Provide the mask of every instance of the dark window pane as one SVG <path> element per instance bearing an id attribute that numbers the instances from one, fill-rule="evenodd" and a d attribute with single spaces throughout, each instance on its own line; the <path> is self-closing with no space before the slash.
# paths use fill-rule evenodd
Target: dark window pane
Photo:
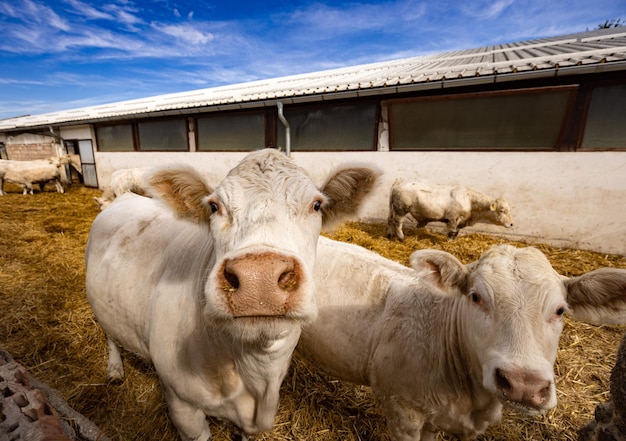
<path id="1" fill-rule="evenodd" d="M 626 148 L 626 85 L 621 85 L 617 86 L 605 87 L 598 88 L 593 91 L 582 144 L 582 148 Z"/>
<path id="2" fill-rule="evenodd" d="M 486 94 L 467 96 L 450 96 L 438 98 L 407 101 L 391 102 L 390 123 L 393 150 L 448 149 L 553 149 L 556 145 L 567 112 L 572 90 L 534 91 L 530 93 Z"/>
<path id="3" fill-rule="evenodd" d="M 134 151 L 132 130 L 132 126 L 128 124 L 125 125 L 121 125 L 97 127 L 97 135 L 98 151 Z"/>
<path id="4" fill-rule="evenodd" d="M 197 123 L 198 145 L 198 150 L 204 151 L 252 150 L 261 148 L 265 146 L 265 117 L 263 113 L 245 113 L 247 114 L 218 115 L 198 118 Z"/>
<path id="5" fill-rule="evenodd" d="M 178 120 L 165 120 L 150 122 L 143 122 L 138 124 L 139 140 L 140 150 L 149 151 L 184 151 L 188 150 L 187 133 L 187 123 L 183 118 Z"/>
<path id="6" fill-rule="evenodd" d="M 365 103 L 356 105 L 331 106 L 322 108 L 304 109 L 285 109 L 285 116 L 290 126 L 291 149 L 303 151 L 328 150 L 373 150 L 375 145 L 376 121 L 376 103 Z M 285 148 L 286 138 L 284 126 L 279 121 L 278 126 L 278 146 Z"/>

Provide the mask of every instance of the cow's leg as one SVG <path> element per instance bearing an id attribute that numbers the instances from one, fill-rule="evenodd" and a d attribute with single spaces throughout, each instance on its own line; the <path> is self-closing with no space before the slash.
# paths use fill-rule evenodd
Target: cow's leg
<path id="1" fill-rule="evenodd" d="M 201 409 L 185 401 L 181 400 L 171 388 L 164 386 L 165 392 L 165 396 L 171 418 L 178 431 L 181 438 L 186 441 L 207 441 L 211 439 L 211 432 L 206 420 L 206 415 Z"/>
<path id="2" fill-rule="evenodd" d="M 397 225 L 397 220 L 395 211 L 393 209 L 389 212 L 387 224 L 388 222 L 388 236 L 387 234 L 388 239 L 393 239 L 395 235 L 396 237 Z"/>
<path id="3" fill-rule="evenodd" d="M 56 188 L 57 192 L 60 193 L 64 193 L 64 188 L 58 179 L 54 181 Z"/>
<path id="4" fill-rule="evenodd" d="M 395 233 L 398 238 L 400 241 L 404 241 L 403 226 L 403 224 L 406 219 L 408 214 L 405 214 L 401 216 L 396 215 L 396 224 Z"/>
<path id="5" fill-rule="evenodd" d="M 123 381 L 124 377 L 124 370 L 121 355 L 120 348 L 114 341 L 107 337 L 108 351 L 109 359 L 108 357 L 107 375 L 109 380 L 115 382 L 119 381 Z"/>
<path id="6" fill-rule="evenodd" d="M 0 178 L 0 196 L 4 196 L 5 195 L 4 190 L 4 179 Z"/>

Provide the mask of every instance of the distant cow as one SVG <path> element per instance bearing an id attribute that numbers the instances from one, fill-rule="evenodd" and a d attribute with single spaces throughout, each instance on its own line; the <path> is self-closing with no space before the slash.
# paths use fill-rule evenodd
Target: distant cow
<path id="1" fill-rule="evenodd" d="M 146 195 L 146 187 L 147 187 L 144 176 L 147 171 L 145 168 L 133 168 L 129 169 L 122 169 L 114 171 L 111 175 L 109 183 L 106 187 L 101 197 L 93 197 L 101 210 L 105 208 L 117 197 L 127 192 L 131 192 L 141 195 Z"/>
<path id="2" fill-rule="evenodd" d="M 109 348 L 108 376 L 114 380 L 124 377 L 119 345 L 151 361 L 163 387 L 171 418 L 183 439 L 204 441 L 211 438 L 205 415 L 228 419 L 249 435 L 272 428 L 278 402 L 280 385 L 286 373 L 303 324 L 316 317 L 313 272 L 317 241 L 323 224 L 353 211 L 374 186 L 379 173 L 367 167 L 342 168 L 332 175 L 319 191 L 306 173 L 283 154 L 271 148 L 248 154 L 214 190 L 207 187 L 200 175 L 188 168 L 158 170 L 148 179 L 153 199 L 128 193 L 119 197 L 96 217 L 90 232 L 86 252 L 86 292 L 95 316 L 106 334 Z"/>
<path id="3" fill-rule="evenodd" d="M 454 238 L 458 235 L 459 229 L 481 222 L 505 226 L 509 228 L 513 226 L 513 220 L 510 213 L 510 207 L 504 198 L 493 198 L 463 186 L 433 185 L 422 182 L 405 182 L 397 179 L 392 186 L 389 201 L 388 236 L 391 240 L 395 235 L 402 241 L 404 237 L 402 226 L 407 216 L 411 215 L 417 223 L 418 227 L 423 227 L 434 220 L 447 223 L 447 233 L 449 238 Z"/>
<path id="4" fill-rule="evenodd" d="M 4 189 L 4 177 L 6 173 L 13 165 L 13 164 L 18 161 L 0 159 L 0 196 L 1 196 L 5 194 Z"/>
<path id="5" fill-rule="evenodd" d="M 504 404 L 529 414 L 546 411 L 557 404 L 553 367 L 565 314 L 596 324 L 626 324 L 626 269 L 600 269 L 579 277 L 567 278 L 556 273 L 544 255 L 536 248 L 517 248 L 507 245 L 495 246 L 473 264 L 463 265 L 453 256 L 442 251 L 422 250 L 413 253 L 410 260 L 416 271 L 357 246 L 320 237 L 315 272 L 317 290 L 318 318 L 303 329 L 298 348 L 317 365 L 343 380 L 370 386 L 380 403 L 395 440 L 435 440 L 437 430 L 453 433 L 463 440 L 468 440 L 484 432 L 489 425 L 498 421 Z"/>
<path id="6" fill-rule="evenodd" d="M 64 193 L 65 191 L 61 181 L 62 176 L 61 171 L 61 167 L 70 163 L 70 157 L 67 155 L 60 157 L 53 157 L 41 160 L 23 161 L 0 161 L 0 194 L 4 195 L 4 181 L 13 183 L 22 187 L 24 194 L 33 194 L 33 185 L 38 184 L 42 190 L 46 183 L 51 182 L 55 184 L 57 192 Z"/>

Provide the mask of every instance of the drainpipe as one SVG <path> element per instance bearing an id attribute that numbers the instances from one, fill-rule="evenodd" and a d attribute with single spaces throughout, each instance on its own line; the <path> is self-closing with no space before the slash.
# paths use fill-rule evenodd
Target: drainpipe
<path id="1" fill-rule="evenodd" d="M 280 120 L 285 127 L 285 135 L 286 137 L 285 154 L 290 157 L 290 149 L 291 145 L 290 134 L 290 126 L 283 113 L 283 104 L 280 100 L 277 103 L 278 112 L 278 116 Z"/>

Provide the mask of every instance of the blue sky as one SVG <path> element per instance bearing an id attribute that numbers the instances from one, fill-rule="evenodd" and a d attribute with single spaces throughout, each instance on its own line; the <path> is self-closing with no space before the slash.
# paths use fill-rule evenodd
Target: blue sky
<path id="1" fill-rule="evenodd" d="M 228 1 L 182 0 L 51 0 L 0 0 L 0 119 L 27 114 L 38 114 L 118 101 L 340 67 L 592 30 L 607 20 L 620 19 L 626 25 L 626 1 L 622 0 L 498 0 L 494 1 L 408 0 L 366 0 L 351 2 L 280 0 Z"/>

